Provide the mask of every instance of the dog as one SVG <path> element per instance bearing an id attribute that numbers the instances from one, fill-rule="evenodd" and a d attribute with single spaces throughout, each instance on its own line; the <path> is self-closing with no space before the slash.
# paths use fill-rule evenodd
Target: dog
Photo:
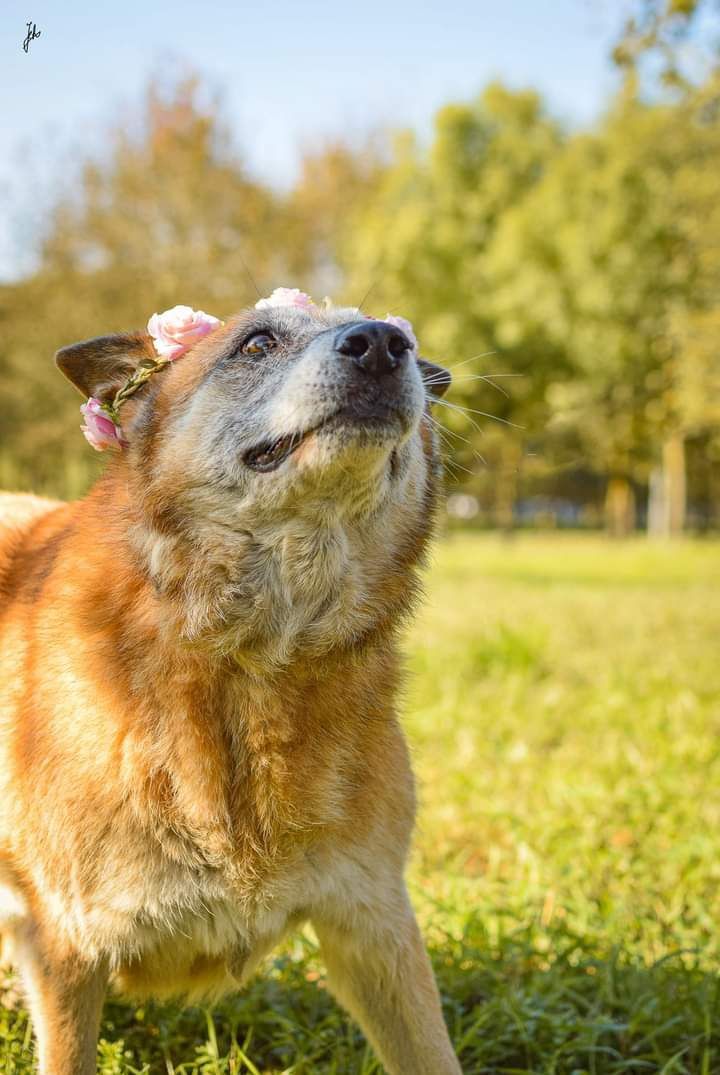
<path id="1" fill-rule="evenodd" d="M 415 605 L 442 472 L 429 407 L 451 382 L 448 372 L 418 356 L 411 333 L 353 308 L 267 303 L 242 311 L 159 369 L 153 338 L 146 332 L 101 337 L 64 348 L 55 356 L 58 367 L 81 392 L 107 406 L 131 379 L 136 389 L 124 399 L 121 447 L 84 501 L 60 503 L 20 494 L 0 497 L 0 927 L 27 994 L 42 1075 L 92 1075 L 104 995 L 110 985 L 128 996 L 214 998 L 242 984 L 288 931 L 312 923 L 336 998 L 358 1020 L 390 1075 L 457 1075 L 461 1070 L 446 1032 L 434 978 L 402 879 L 415 815 L 413 778 L 395 701 L 401 674 L 397 634 Z"/>

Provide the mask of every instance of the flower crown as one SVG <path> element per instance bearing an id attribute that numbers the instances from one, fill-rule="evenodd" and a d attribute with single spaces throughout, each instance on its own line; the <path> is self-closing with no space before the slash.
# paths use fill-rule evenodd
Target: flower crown
<path id="1" fill-rule="evenodd" d="M 198 341 L 214 331 L 224 323 L 219 319 L 202 311 L 197 311 L 188 306 L 178 305 L 162 313 L 154 313 L 148 322 L 147 329 L 158 357 L 143 359 L 135 372 L 115 395 L 111 402 L 102 402 L 92 395 L 80 408 L 84 421 L 81 430 L 89 444 L 98 451 L 129 446 L 120 426 L 119 410 L 153 375 L 187 352 Z M 261 299 L 255 304 L 257 309 L 277 307 L 297 307 L 311 312 L 315 306 L 310 296 L 296 288 L 275 288 L 269 297 Z M 416 350 L 417 341 L 410 322 L 402 317 L 388 315 L 384 320 L 404 332 Z M 329 299 L 325 299 L 326 308 L 332 305 Z"/>

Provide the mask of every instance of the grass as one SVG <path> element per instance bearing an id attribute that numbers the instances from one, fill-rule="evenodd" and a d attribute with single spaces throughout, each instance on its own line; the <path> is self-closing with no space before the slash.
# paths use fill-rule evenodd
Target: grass
<path id="1" fill-rule="evenodd" d="M 425 608 L 412 632 L 406 719 L 421 790 L 421 812 L 410 881 L 442 990 L 446 1016 L 466 1074 L 521 1072 L 602 1075 L 633 1072 L 704 1075 L 720 1071 L 720 982 L 718 978 L 720 894 L 720 544 L 607 543 L 598 538 L 522 536 L 514 540 L 458 535 L 438 547 Z M 253 1073 L 365 1075 L 380 1071 L 361 1035 L 329 998 L 311 936 L 294 938 L 247 990 L 213 1010 L 107 1004 L 98 1066 L 103 1075 Z M 31 1056 L 26 1016 L 0 1012 L 0 1070 L 8 1075 L 31 1072 Z"/>

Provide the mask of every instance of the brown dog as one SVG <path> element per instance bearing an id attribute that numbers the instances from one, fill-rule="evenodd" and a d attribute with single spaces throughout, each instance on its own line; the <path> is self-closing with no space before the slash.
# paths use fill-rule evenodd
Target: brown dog
<path id="1" fill-rule="evenodd" d="M 0 496 L 0 925 L 27 987 L 43 1075 L 91 1075 L 104 993 L 110 981 L 129 994 L 212 996 L 239 985 L 286 932 L 309 919 L 317 934 L 336 996 L 358 1019 L 392 1075 L 456 1075 L 460 1070 L 444 1026 L 435 984 L 402 880 L 415 809 L 411 769 L 393 704 L 398 682 L 397 629 L 417 595 L 416 573 L 430 531 L 439 467 L 427 404 L 450 383 L 443 370 L 419 359 L 402 330 L 347 309 L 278 307 L 244 312 L 153 377 L 125 404 L 122 425 L 128 442 L 84 501 L 65 505 L 26 496 Z M 138 334 L 90 340 L 58 352 L 57 365 L 84 394 L 109 401 L 143 361 L 156 358 L 149 335 Z"/>

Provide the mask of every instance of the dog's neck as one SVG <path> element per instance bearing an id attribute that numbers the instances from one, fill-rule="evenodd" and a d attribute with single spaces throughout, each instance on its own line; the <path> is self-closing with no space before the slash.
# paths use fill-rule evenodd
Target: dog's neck
<path id="1" fill-rule="evenodd" d="M 417 591 L 416 568 L 424 549 L 431 511 L 424 488 L 407 490 L 425 509 L 408 511 L 406 502 L 390 500 L 359 518 L 325 503 L 304 504 L 292 514 L 273 518 L 249 517 L 232 526 L 217 517 L 195 518 L 179 527 L 159 527 L 156 520 L 140 514 L 130 530 L 131 539 L 167 619 L 183 642 L 206 647 L 222 655 L 232 654 L 246 669 L 262 672 L 285 665 L 300 656 L 310 658 L 354 647 L 410 610 Z"/>
<path id="2" fill-rule="evenodd" d="M 249 893 L 290 847 L 301 847 L 304 839 L 328 827 L 341 828 L 350 821 L 349 803 L 357 797 L 364 772 L 381 771 L 380 756 L 396 732 L 393 703 L 397 673 L 394 644 L 372 646 L 362 663 L 324 658 L 315 664 L 300 661 L 270 676 L 258 676 L 218 660 L 211 664 L 204 655 L 193 654 L 182 664 L 172 654 L 160 678 L 152 673 L 143 688 L 146 702 L 128 744 L 138 755 L 130 760 L 134 780 L 128 790 L 141 816 L 157 818 L 158 836 L 168 853 L 184 861 L 242 872 L 240 888 Z"/>
<path id="3" fill-rule="evenodd" d="M 153 824 L 166 853 L 200 866 L 242 860 L 241 850 L 259 877 L 300 833 L 344 824 L 359 780 L 372 800 L 371 773 L 382 770 L 381 755 L 397 735 L 393 707 L 398 665 L 394 640 L 396 625 L 415 588 L 415 568 L 425 534 L 403 529 L 401 512 L 392 523 L 393 540 L 368 531 L 361 546 L 328 524 L 316 534 L 297 518 L 280 532 L 254 533 L 245 545 L 234 531 L 201 546 L 182 545 L 182 533 L 159 535 L 166 543 L 149 548 L 144 559 L 137 540 L 146 525 L 123 484 L 107 480 L 75 509 L 71 528 L 79 532 L 78 549 L 93 548 L 93 556 L 75 562 L 76 584 L 68 593 L 67 619 L 80 625 L 88 646 L 81 659 L 89 682 L 97 682 L 117 700 L 116 719 L 128 794 L 144 824 Z M 284 632 L 283 616 L 299 618 L 291 632 Z M 91 696 L 78 698 L 78 706 L 93 705 Z M 205 611 L 202 618 L 192 611 L 197 601 Z M 153 574 L 167 568 L 167 578 Z"/>

